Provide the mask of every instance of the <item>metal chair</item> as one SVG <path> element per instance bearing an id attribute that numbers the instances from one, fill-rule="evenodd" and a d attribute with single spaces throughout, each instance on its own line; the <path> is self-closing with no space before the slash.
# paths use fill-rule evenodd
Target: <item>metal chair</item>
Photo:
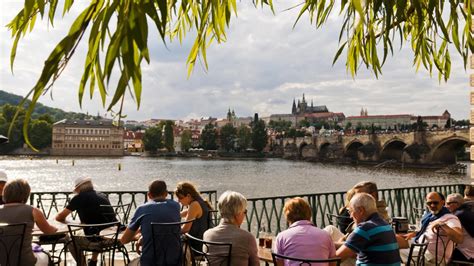
<path id="1" fill-rule="evenodd" d="M 129 221 L 129 217 L 131 209 L 131 203 L 126 203 L 128 204 L 107 205 L 100 205 L 101 210 L 102 214 L 103 214 L 112 220 L 114 220 L 116 217 L 122 225 L 127 225 Z"/>
<path id="2" fill-rule="evenodd" d="M 412 265 L 417 266 L 424 266 L 425 264 L 425 260 L 424 256 L 427 249 L 428 243 L 414 243 L 412 244 L 411 244 L 406 264 L 404 265 L 408 266 Z"/>
<path id="3" fill-rule="evenodd" d="M 195 219 L 187 221 L 182 222 L 162 223 L 152 222 L 151 224 L 152 234 L 153 252 L 156 264 L 159 265 L 179 266 L 183 265 L 185 252 L 183 252 L 183 243 L 182 239 L 181 228 L 183 224 L 190 223 Z"/>
<path id="4" fill-rule="evenodd" d="M 95 252 L 100 253 L 102 262 L 103 265 L 106 260 L 104 255 L 109 252 L 109 265 L 114 265 L 115 255 L 115 251 L 117 250 L 121 252 L 126 248 L 118 241 L 118 237 L 120 226 L 120 222 L 116 221 L 116 222 L 97 224 L 83 224 L 75 225 L 69 224 L 68 227 L 74 250 L 75 250 L 77 263 L 79 265 L 83 265 L 82 259 L 85 259 L 84 252 Z M 73 232 L 83 229 L 84 234 L 75 233 Z M 129 263 L 128 254 L 124 252 L 124 257 Z"/>
<path id="5" fill-rule="evenodd" d="M 26 227 L 26 223 L 19 223 L 15 224 L 0 224 L 0 265 L 5 266 L 12 266 L 21 265 L 21 252 L 23 244 Z"/>
<path id="6" fill-rule="evenodd" d="M 345 234 L 349 231 L 347 230 L 352 228 L 353 220 L 350 216 L 345 216 L 328 213 L 326 215 L 330 225 L 337 225 L 337 226 L 342 233 Z M 352 231 L 352 230 L 348 230 L 350 231 Z"/>
<path id="7" fill-rule="evenodd" d="M 435 245 L 436 243 L 435 254 L 435 265 L 445 265 L 447 264 L 446 257 L 446 252 L 450 252 L 450 256 L 453 251 L 454 247 L 449 251 L 447 251 L 448 246 L 449 248 L 449 243 L 451 240 L 445 235 L 441 234 L 441 230 L 438 229 L 436 232 L 436 238 Z M 442 254 L 438 253 L 439 248 L 438 248 L 441 243 L 442 247 Z"/>
<path id="8" fill-rule="evenodd" d="M 314 259 L 298 258 L 281 255 L 276 253 L 272 252 L 272 257 L 274 265 L 278 265 L 278 261 L 285 260 L 294 262 L 301 266 L 302 265 L 312 265 L 312 263 L 335 263 L 339 266 L 341 263 L 341 258 L 335 257 L 337 258 L 321 259 Z M 294 264 L 295 263 L 291 264 L 294 265 Z"/>
<path id="9" fill-rule="evenodd" d="M 192 266 L 199 265 L 226 265 L 231 266 L 231 259 L 232 243 L 217 242 L 205 241 L 201 239 L 196 238 L 188 234 L 186 234 L 187 239 L 191 250 Z M 202 246 L 202 250 L 195 249 L 193 243 L 198 243 L 198 246 Z"/>
<path id="10" fill-rule="evenodd" d="M 218 225 L 220 219 L 218 215 L 219 214 L 218 210 L 209 210 L 208 213 L 208 228 L 212 228 Z"/>

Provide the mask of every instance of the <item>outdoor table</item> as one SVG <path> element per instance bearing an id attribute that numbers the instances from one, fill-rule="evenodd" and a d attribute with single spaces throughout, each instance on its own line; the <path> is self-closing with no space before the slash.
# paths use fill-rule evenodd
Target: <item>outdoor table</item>
<path id="1" fill-rule="evenodd" d="M 260 260 L 261 261 L 265 263 L 265 265 L 271 265 L 269 264 L 273 262 L 271 251 L 272 252 L 270 248 L 262 247 L 263 246 L 258 246 L 258 256 Z"/>
<path id="2" fill-rule="evenodd" d="M 69 234 L 68 224 L 79 224 L 81 221 L 73 220 L 67 220 L 64 222 L 59 222 L 55 220 L 48 220 L 48 223 L 54 226 L 59 229 L 53 233 L 47 234 L 43 232 L 35 225 L 32 232 L 32 236 L 34 237 L 33 242 L 42 245 L 52 245 L 51 252 L 51 257 L 53 260 L 54 264 L 59 264 L 61 261 L 61 252 L 59 252 L 59 256 L 55 256 L 54 253 L 56 252 L 55 247 L 58 244 L 63 244 L 64 255 L 65 259 L 64 263 L 66 266 L 66 259 L 67 253 L 66 255 L 67 248 L 66 248 L 68 241 L 67 235 Z"/>

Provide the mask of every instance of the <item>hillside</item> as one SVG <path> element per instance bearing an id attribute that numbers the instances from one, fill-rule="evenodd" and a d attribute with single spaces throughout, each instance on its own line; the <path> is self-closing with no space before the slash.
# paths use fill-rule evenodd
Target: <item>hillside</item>
<path id="1" fill-rule="evenodd" d="M 54 108 L 46 106 L 40 103 L 37 103 L 33 114 L 33 119 L 43 114 L 48 114 L 54 121 L 58 121 L 64 119 L 83 119 L 92 117 L 88 115 L 83 113 L 70 112 L 66 112 L 58 108 Z M 23 97 L 0 90 L 0 108 L 6 104 L 14 105 L 15 106 L 19 104 Z M 30 103 L 29 99 L 27 102 Z"/>

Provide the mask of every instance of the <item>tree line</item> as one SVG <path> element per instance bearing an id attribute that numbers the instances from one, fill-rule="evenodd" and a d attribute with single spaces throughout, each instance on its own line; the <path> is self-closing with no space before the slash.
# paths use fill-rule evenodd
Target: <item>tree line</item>
<path id="1" fill-rule="evenodd" d="M 260 152 L 264 149 L 267 144 L 267 134 L 265 122 L 256 116 L 249 126 L 243 125 L 235 128 L 231 122 L 218 129 L 214 124 L 210 123 L 205 126 L 201 133 L 200 139 L 198 147 L 207 150 L 222 150 L 228 152 L 241 152 L 250 149 Z M 174 152 L 174 142 L 173 125 L 172 121 L 163 121 L 155 127 L 148 128 L 144 133 L 143 142 L 145 150 L 153 153 L 161 149 L 165 149 L 169 152 Z M 193 147 L 192 132 L 188 128 L 181 133 L 181 150 L 187 151 Z"/>
<path id="2" fill-rule="evenodd" d="M 0 146 L 0 153 L 5 154 L 11 152 L 16 149 L 23 147 L 24 143 L 25 143 L 22 130 L 24 121 L 20 119 L 13 120 L 15 114 L 18 110 L 19 107 L 8 104 L 6 104 L 1 107 L 0 120 L 0 134 L 7 136 L 10 125 L 13 123 L 12 131 L 9 137 L 9 142 Z M 28 130 L 31 143 L 38 149 L 46 148 L 51 146 L 52 136 L 52 125 L 54 122 L 53 118 L 48 114 L 41 114 L 32 119 L 28 126 Z M 19 117 L 22 118 L 25 114 L 25 110 L 20 110 Z"/>

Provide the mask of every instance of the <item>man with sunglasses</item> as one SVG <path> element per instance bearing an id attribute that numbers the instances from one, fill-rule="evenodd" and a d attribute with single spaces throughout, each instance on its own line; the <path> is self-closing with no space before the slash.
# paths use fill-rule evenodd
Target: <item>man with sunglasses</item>
<path id="1" fill-rule="evenodd" d="M 437 262 L 439 263 L 444 260 L 447 264 L 453 251 L 454 243 L 462 243 L 463 239 L 462 228 L 459 219 L 448 210 L 445 206 L 445 199 L 444 195 L 438 192 L 430 192 L 426 197 L 426 205 L 429 211 L 422 218 L 420 226 L 420 231 L 406 234 L 398 238 L 401 247 L 409 247 L 412 237 L 415 242 L 428 242 L 428 248 L 425 254 L 425 260 L 429 262 Z M 407 260 L 409 249 L 405 249 L 400 251 L 403 262 Z M 438 259 L 435 258 L 436 250 L 437 248 Z M 438 236 L 439 234 L 438 245 L 436 245 Z"/>

